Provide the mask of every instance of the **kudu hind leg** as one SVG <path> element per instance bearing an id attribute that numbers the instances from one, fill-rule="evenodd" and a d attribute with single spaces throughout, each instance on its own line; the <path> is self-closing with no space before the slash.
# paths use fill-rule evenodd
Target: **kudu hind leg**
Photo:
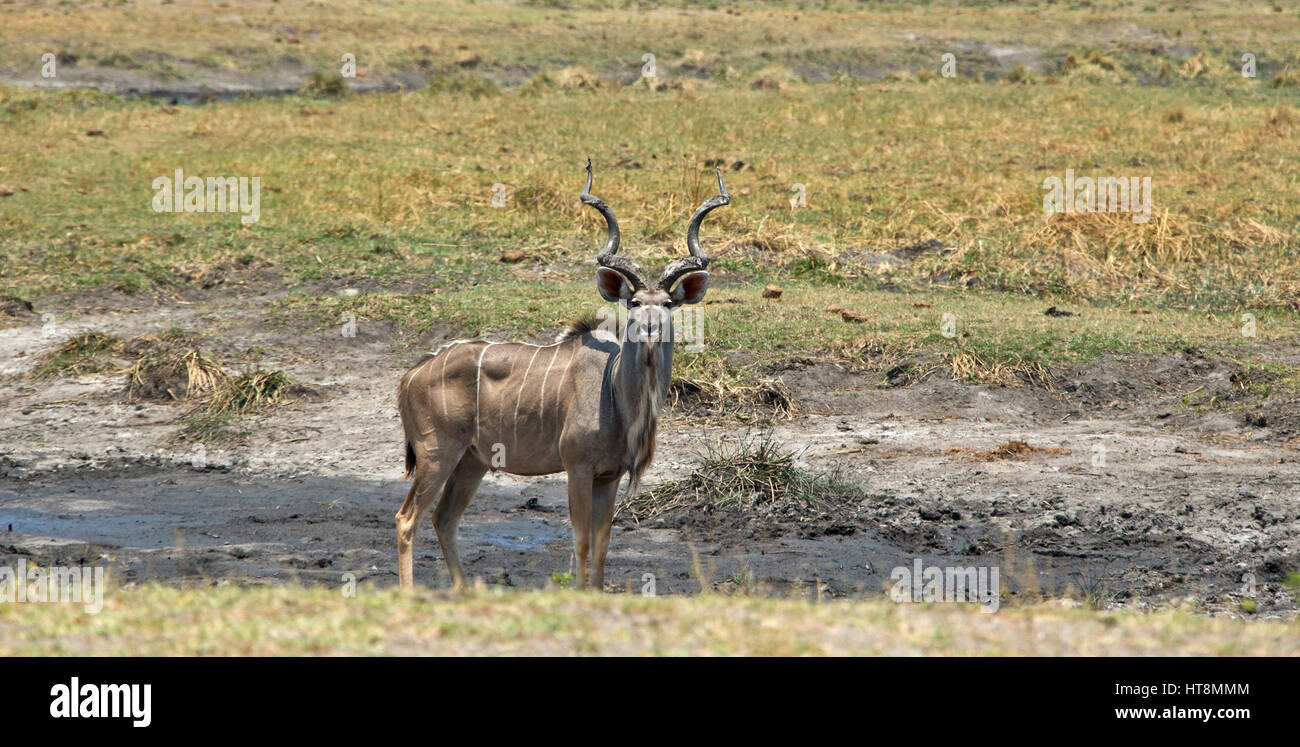
<path id="1" fill-rule="evenodd" d="M 430 510 L 465 450 L 463 446 L 457 451 L 453 449 L 436 449 L 424 454 L 417 453 L 417 462 L 411 486 L 404 502 L 395 515 L 398 545 L 399 584 L 403 588 L 412 588 L 414 584 L 413 577 L 413 548 L 418 526 L 424 516 Z"/>
<path id="2" fill-rule="evenodd" d="M 433 523 L 454 588 L 463 589 L 466 585 L 464 573 L 459 557 L 456 533 L 459 523 L 487 470 L 487 466 L 471 452 L 467 451 L 462 457 L 447 482 L 433 515 Z"/>

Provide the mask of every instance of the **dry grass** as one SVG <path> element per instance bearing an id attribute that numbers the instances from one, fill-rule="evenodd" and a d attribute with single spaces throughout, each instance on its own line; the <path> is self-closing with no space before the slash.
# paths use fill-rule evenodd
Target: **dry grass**
<path id="1" fill-rule="evenodd" d="M 422 590 L 410 594 L 362 584 L 350 598 L 330 588 L 258 587 L 208 587 L 186 590 L 152 587 L 119 591 L 110 584 L 101 613 L 91 616 L 70 604 L 0 604 L 0 656 L 181 656 L 464 655 L 821 656 L 867 655 L 1062 656 L 1176 655 L 1294 656 L 1300 653 L 1297 623 L 1207 618 L 1179 611 L 1138 614 L 1069 609 L 1048 604 L 1004 609 L 985 615 L 970 604 L 899 605 L 881 600 L 816 602 L 803 598 L 781 599 L 718 595 L 661 598 L 568 591 L 477 591 L 459 596 Z"/>
<path id="2" fill-rule="evenodd" d="M 673 380 L 670 386 L 667 405 L 674 410 L 699 415 L 706 414 L 739 417 L 787 418 L 794 414 L 795 406 L 792 395 L 782 382 L 773 378 L 735 369 L 720 358 L 709 356 L 680 357 L 675 363 Z"/>
<path id="3" fill-rule="evenodd" d="M 241 374 L 222 378 L 215 388 L 205 394 L 187 416 L 184 424 L 175 436 L 175 440 L 207 443 L 231 440 L 241 438 L 245 433 L 231 429 L 232 422 L 258 411 L 288 401 L 294 393 L 303 391 L 302 387 L 283 371 L 254 368 Z"/>
<path id="4" fill-rule="evenodd" d="M 83 332 L 70 337 L 47 355 L 36 368 L 34 376 L 45 379 L 93 373 L 124 374 L 126 401 L 145 399 L 173 402 L 187 401 L 191 406 L 175 439 L 197 441 L 216 441 L 241 435 L 228 429 L 232 422 L 249 414 L 286 401 L 292 394 L 308 392 L 284 372 L 253 367 L 241 374 L 230 374 L 215 357 L 202 351 L 192 335 L 178 328 L 157 335 L 143 334 L 126 341 L 101 332 Z"/>
<path id="5" fill-rule="evenodd" d="M 863 488 L 834 474 L 811 473 L 794 464 L 800 453 L 785 448 L 767 433 L 735 442 L 709 447 L 689 477 L 661 484 L 620 504 L 620 511 L 625 510 L 637 521 L 653 518 L 669 512 L 707 512 L 731 510 L 791 501 L 803 508 L 821 510 L 832 502 L 860 499 L 866 495 Z"/>
<path id="6" fill-rule="evenodd" d="M 149 399 L 175 401 L 205 397 L 220 388 L 229 377 L 215 358 L 202 352 L 186 335 L 173 332 L 158 336 L 147 335 L 134 338 L 127 347 L 140 356 L 126 371 L 128 400 Z"/>
<path id="7" fill-rule="evenodd" d="M 1055 378 L 1047 367 L 1040 362 L 1011 357 L 1006 359 L 994 359 L 977 352 L 967 351 L 959 351 L 945 354 L 945 363 L 954 379 L 965 381 L 1015 387 L 1027 385 L 1045 389 L 1054 393 L 1058 391 Z"/>
<path id="8" fill-rule="evenodd" d="M 235 261 L 249 254 L 293 279 L 424 271 L 448 266 L 470 270 L 476 258 L 510 245 L 563 248 L 552 259 L 571 268 L 587 257 L 600 217 L 577 202 L 583 156 L 598 142 L 596 192 L 618 210 L 628 252 L 649 264 L 683 252 L 684 222 L 710 189 L 710 164 L 721 163 L 735 200 L 709 219 L 704 239 L 721 263 L 767 275 L 894 284 L 1058 293 L 1080 301 L 1144 299 L 1157 304 L 1300 307 L 1299 233 L 1286 216 L 1300 205 L 1277 162 L 1298 155 L 1292 109 L 1256 93 L 1222 110 L 1211 93 L 1195 90 L 930 85 L 883 97 L 835 86 L 798 84 L 779 92 L 733 88 L 708 94 L 727 106 L 707 107 L 691 91 L 556 91 L 478 99 L 464 93 L 373 95 L 332 102 L 315 117 L 298 113 L 320 105 L 279 100 L 212 104 L 212 117 L 190 107 L 168 115 L 157 108 L 106 102 L 84 108 L 63 94 L 39 98 L 37 110 L 10 119 L 17 141 L 60 144 L 57 148 L 21 152 L 0 142 L 0 157 L 10 164 L 5 180 L 30 188 L 6 198 L 0 260 L 25 298 L 47 290 L 115 285 L 132 293 L 191 281 L 193 267 L 219 267 L 226 275 L 252 272 Z M 193 172 L 261 174 L 263 219 L 242 229 L 233 216 L 181 215 L 168 218 L 177 238 L 140 245 L 161 220 L 129 185 L 134 173 L 169 173 L 182 162 Z M 1041 181 L 1068 168 L 1079 173 L 1152 176 L 1153 216 L 1143 225 L 1120 213 L 1043 215 Z M 934 238 L 952 250 L 868 265 L 863 256 Z M 66 139 L 67 128 L 112 132 L 112 159 L 98 138 Z M 1065 124 L 1056 129 L 1020 114 L 1026 110 L 1053 110 Z M 682 120 L 691 126 L 669 134 L 644 122 Z M 495 183 L 506 185 L 507 207 L 489 209 Z M 0 106 L 28 101 L 29 93 L 0 91 Z M 790 207 L 795 183 L 806 185 L 807 207 Z M 1121 122 L 1106 114 L 1116 105 L 1137 107 Z M 770 136 L 756 140 L 744 122 L 761 122 Z M 48 251 L 32 255 L 30 245 L 59 235 Z M 91 228 L 69 234 L 61 227 L 79 221 Z M 880 130 L 867 142 L 852 134 Z M 384 138 L 366 136 L 381 122 Z M 322 154 L 355 150 L 347 159 Z"/>

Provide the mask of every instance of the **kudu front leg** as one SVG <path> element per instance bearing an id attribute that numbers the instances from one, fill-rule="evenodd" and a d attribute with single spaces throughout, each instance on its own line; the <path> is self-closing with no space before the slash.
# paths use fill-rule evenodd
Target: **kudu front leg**
<path id="1" fill-rule="evenodd" d="M 574 536 L 578 570 L 578 588 L 586 588 L 588 575 L 588 560 L 590 555 L 592 535 L 591 530 L 591 515 L 593 482 L 590 471 L 581 469 L 570 469 L 568 473 L 568 490 L 570 515 Z"/>
<path id="2" fill-rule="evenodd" d="M 604 568 L 609 545 L 612 521 L 614 517 L 617 491 L 621 476 L 612 479 L 596 480 L 593 485 L 592 498 L 591 525 L 593 554 L 592 571 L 592 588 L 600 591 L 604 591 Z"/>

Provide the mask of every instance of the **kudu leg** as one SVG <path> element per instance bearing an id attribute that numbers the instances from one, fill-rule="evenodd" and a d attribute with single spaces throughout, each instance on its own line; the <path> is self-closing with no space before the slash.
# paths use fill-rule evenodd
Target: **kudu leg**
<path id="1" fill-rule="evenodd" d="M 597 480 L 593 483 L 592 496 L 591 525 L 593 555 L 592 570 L 592 588 L 600 591 L 604 591 L 604 567 L 609 544 L 612 520 L 615 512 L 616 497 L 620 478 Z"/>
<path id="2" fill-rule="evenodd" d="M 463 456 L 448 480 L 435 510 L 433 518 L 434 527 L 455 589 L 465 589 L 466 583 L 463 568 L 460 562 L 456 535 L 459 523 L 487 470 L 487 466 L 468 450 Z"/>
<path id="3" fill-rule="evenodd" d="M 413 588 L 413 546 L 418 526 L 433 505 L 448 478 L 457 465 L 465 447 L 460 447 L 458 453 L 448 449 L 433 452 L 429 455 L 418 456 L 411 486 L 404 502 L 395 516 L 398 545 L 399 584 L 403 588 Z"/>
<path id="4" fill-rule="evenodd" d="M 570 469 L 567 474 L 570 516 L 574 536 L 578 570 L 578 588 L 586 588 L 588 576 L 588 560 L 590 555 L 592 534 L 591 529 L 591 512 L 593 483 L 590 471 L 579 469 Z"/>

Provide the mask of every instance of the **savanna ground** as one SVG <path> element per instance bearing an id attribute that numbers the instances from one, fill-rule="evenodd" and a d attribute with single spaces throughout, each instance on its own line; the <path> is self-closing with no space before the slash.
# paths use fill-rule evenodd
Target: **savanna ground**
<path id="1" fill-rule="evenodd" d="M 405 3 L 348 3 L 0 3 L 0 224 L 0 564 L 108 564 L 112 582 L 104 612 L 91 618 L 72 606 L 0 605 L 0 650 L 9 653 L 623 652 L 628 653 L 1295 653 L 1295 576 L 1300 566 L 1300 262 L 1299 11 L 1271 3 L 801 4 Z M 624 229 L 624 251 L 648 267 L 684 254 L 685 223 L 721 168 L 734 202 L 710 216 L 701 239 L 713 256 L 702 352 L 679 348 L 673 394 L 644 496 L 619 511 L 606 578 L 619 597 L 504 591 L 568 585 L 573 566 L 563 479 L 488 475 L 461 528 L 462 555 L 486 592 L 397 597 L 392 515 L 404 495 L 394 383 L 420 352 L 466 336 L 546 342 L 571 319 L 600 306 L 590 277 L 603 226 L 577 199 L 587 155 Z M 926 566 L 993 566 L 1001 571 L 1001 611 L 884 602 L 893 567 Z M 153 179 L 184 173 L 261 177 L 260 220 L 245 226 L 237 214 L 155 213 Z M 1151 221 L 1115 214 L 1044 214 L 1044 178 L 1085 175 L 1152 177 Z M 417 581 L 448 584 L 432 530 L 417 545 Z M 383 622 L 394 616 L 442 623 L 397 634 Z M 168 614 L 193 623 L 182 637 L 159 627 Z M 357 77 L 336 76 L 343 54 L 356 55 Z M 1257 77 L 1241 76 L 1244 53 L 1255 56 Z M 942 54 L 954 54 L 955 78 L 941 75 Z M 44 53 L 56 60 L 54 78 L 40 77 Z M 661 600 L 639 598 L 650 577 Z"/>

